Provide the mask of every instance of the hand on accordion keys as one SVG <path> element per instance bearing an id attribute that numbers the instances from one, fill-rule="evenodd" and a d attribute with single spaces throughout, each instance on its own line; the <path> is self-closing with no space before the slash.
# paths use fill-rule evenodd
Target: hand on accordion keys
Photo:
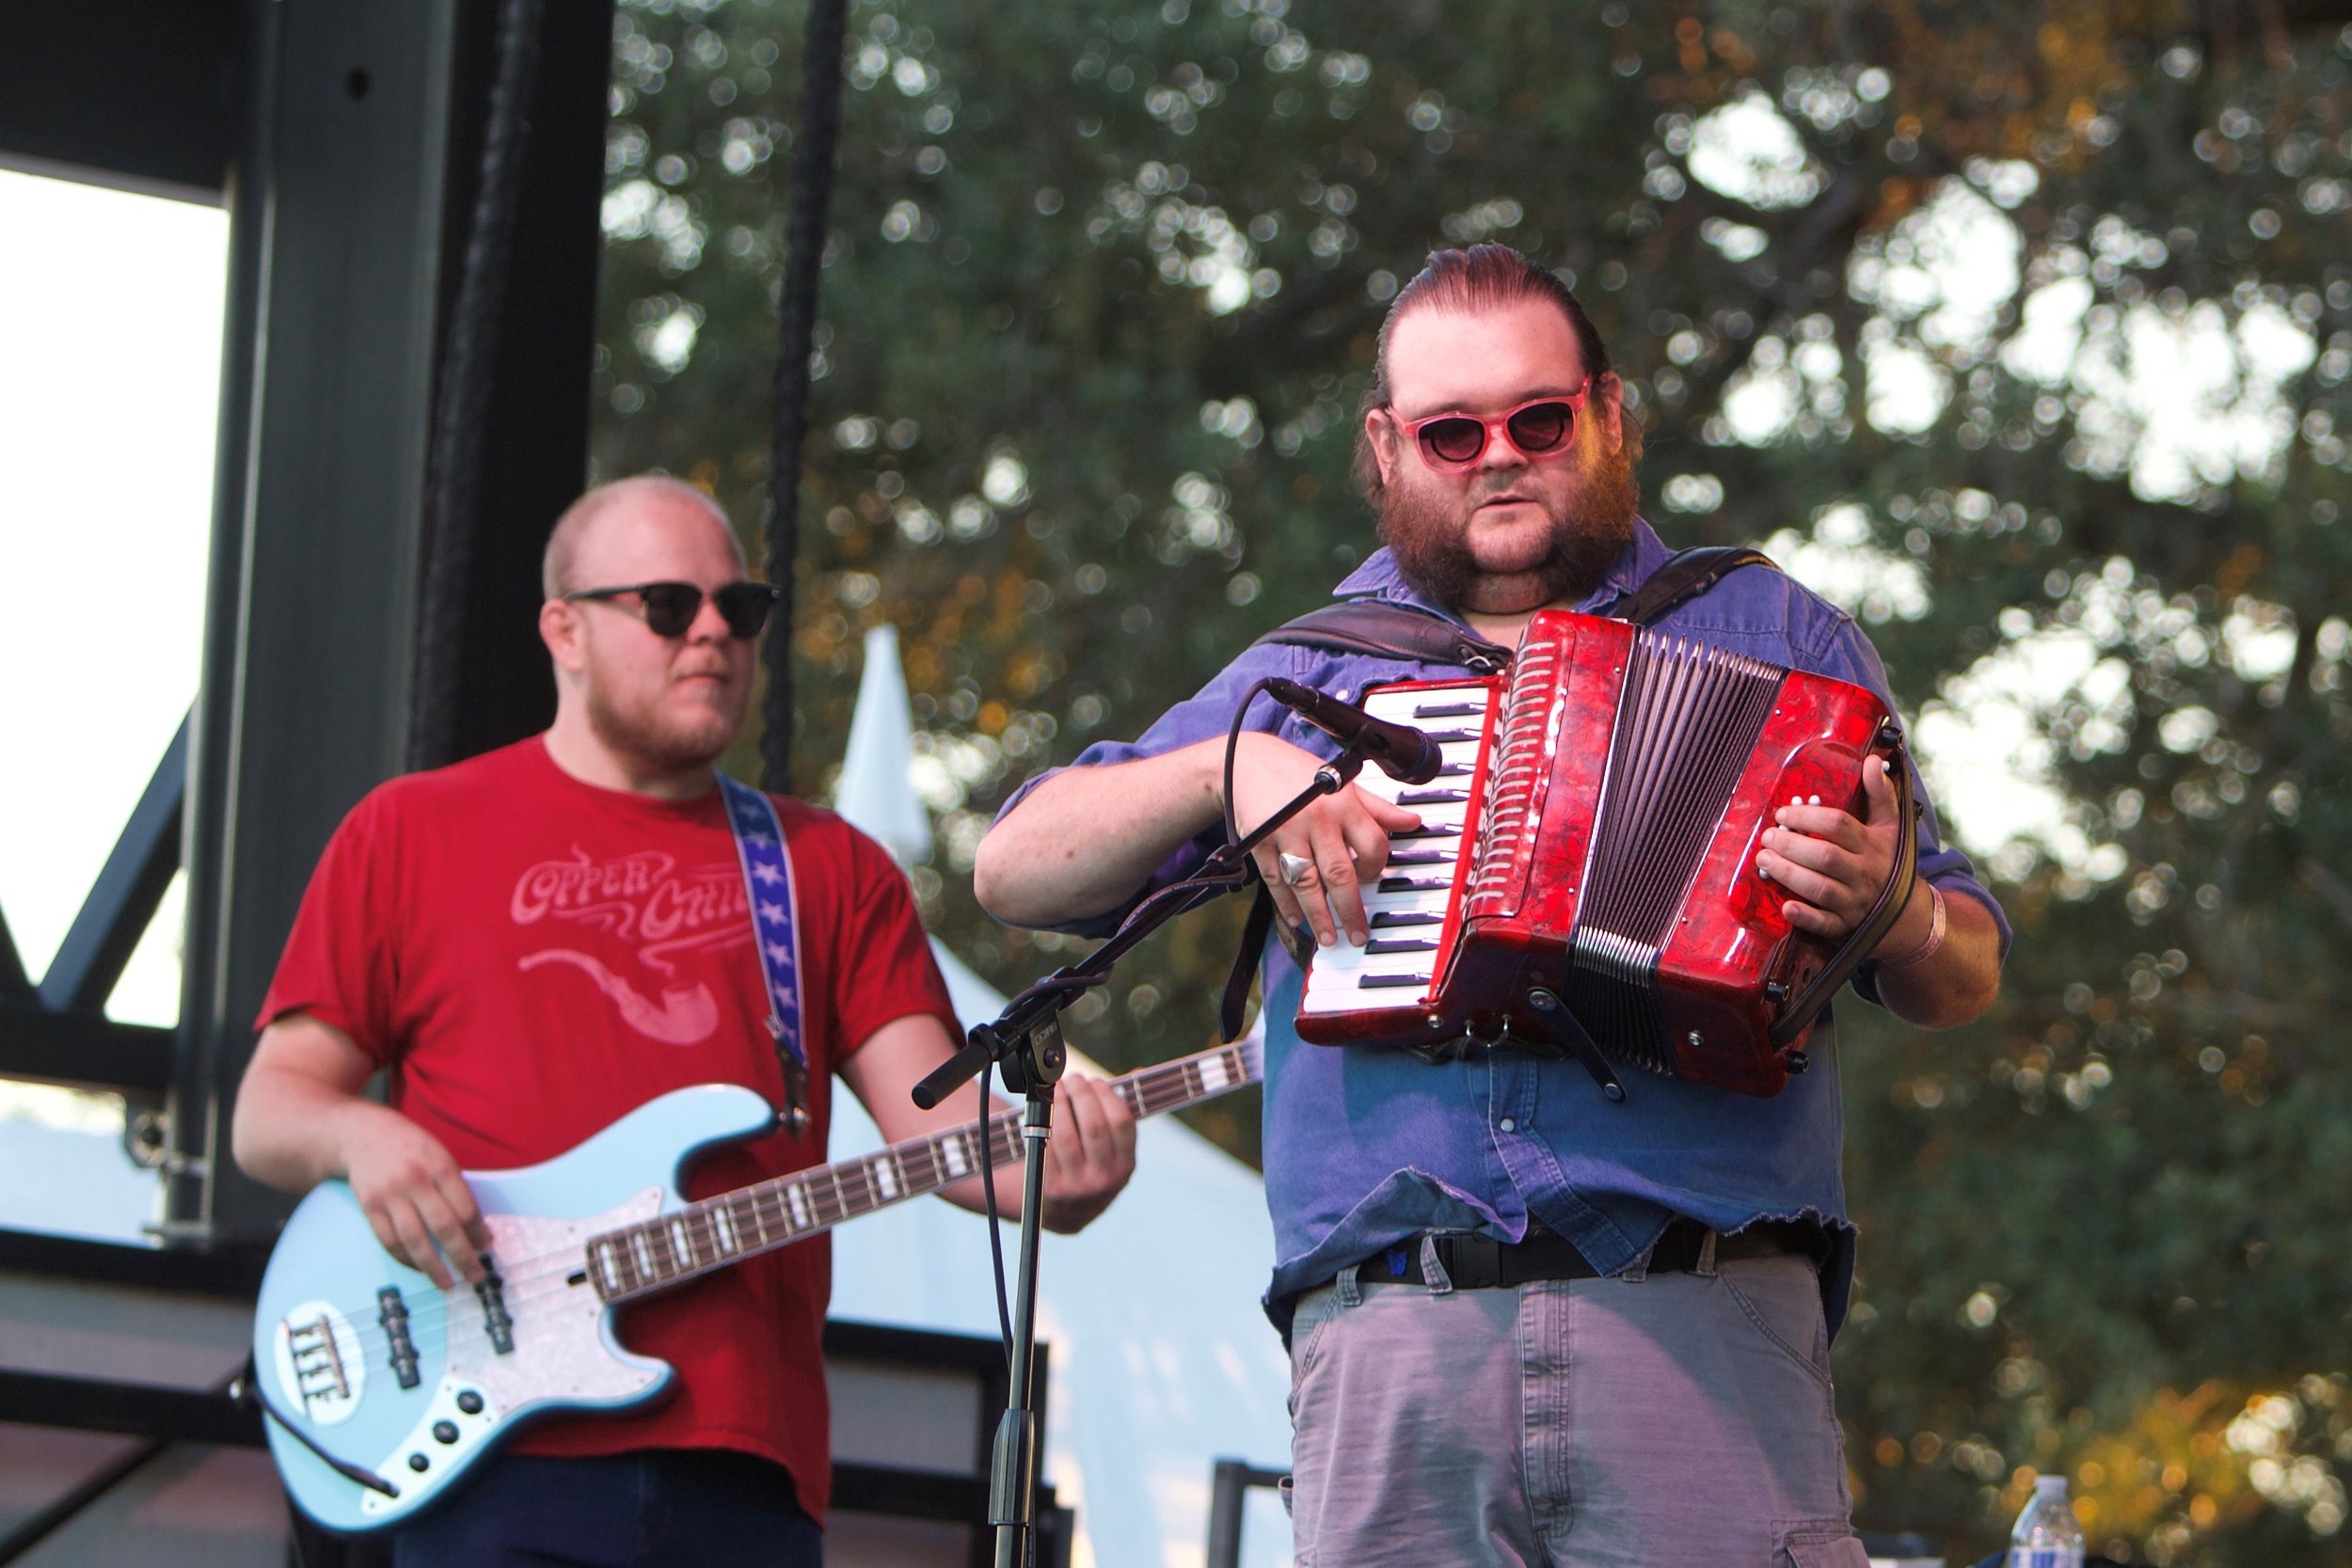
<path id="1" fill-rule="evenodd" d="M 1388 859 L 1391 835 L 1420 826 L 1419 816 L 1352 784 L 1309 805 L 1253 852 L 1279 918 L 1287 926 L 1309 925 L 1320 945 L 1331 945 L 1343 936 L 1359 947 L 1369 940 L 1369 920 L 1363 905 L 1361 883 L 1378 877 Z M 1234 817 L 1245 833 L 1303 790 L 1323 763 L 1320 758 L 1272 735 L 1243 733 L 1234 767 Z"/>
<path id="2" fill-rule="evenodd" d="M 1838 942 L 1862 923 L 1893 872 L 1899 856 L 1899 811 L 1884 759 L 1873 756 L 1865 761 L 1863 778 L 1868 819 L 1860 819 L 1840 807 L 1811 803 L 1784 805 L 1774 813 L 1774 825 L 1763 833 L 1757 858 L 1758 871 L 1791 895 L 1782 911 L 1795 927 Z M 1917 946 L 1919 936 L 1914 912 L 1907 910 L 1880 945 L 1885 952 L 1901 953 Z"/>

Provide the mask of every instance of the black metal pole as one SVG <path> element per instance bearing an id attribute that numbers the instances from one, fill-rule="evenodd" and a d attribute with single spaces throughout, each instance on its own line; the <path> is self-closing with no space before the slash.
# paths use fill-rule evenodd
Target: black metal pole
<path id="1" fill-rule="evenodd" d="M 421 592 L 408 760 L 411 768 L 429 768 L 457 760 L 459 690 L 464 673 L 465 609 L 481 526 L 482 467 L 499 327 L 503 313 L 530 128 L 529 107 L 537 73 L 541 41 L 541 0 L 503 0 L 499 12 L 498 69 L 492 87 L 477 188 L 458 286 L 442 348 L 427 481 L 427 546 Z"/>
<path id="2" fill-rule="evenodd" d="M 1274 1488 L 1289 1478 L 1286 1472 L 1251 1465 L 1243 1461 L 1226 1458 L 1215 1461 L 1207 1552 L 1204 1568 L 1239 1568 L 1248 1489 L 1253 1486 Z"/>
<path id="3" fill-rule="evenodd" d="M 1025 1568 L 1034 1530 L 1038 1480 L 1037 1424 L 1034 1378 L 1035 1318 L 1044 1155 L 1050 1131 L 1055 1082 L 1032 1080 L 1025 1102 L 1023 1128 L 1025 1152 L 1020 1245 L 1012 1324 L 1012 1354 L 1007 1410 L 997 1430 L 992 1464 L 990 1522 L 995 1529 L 995 1568 Z"/>
<path id="4" fill-rule="evenodd" d="M 794 146 L 783 291 L 771 465 L 768 572 L 783 592 L 764 648 L 770 677 L 763 711 L 761 784 L 770 791 L 789 793 L 793 705 L 791 677 L 800 490 L 809 418 L 810 363 L 840 117 L 841 70 L 846 26 L 846 0 L 812 0 L 804 34 L 803 113 Z"/>

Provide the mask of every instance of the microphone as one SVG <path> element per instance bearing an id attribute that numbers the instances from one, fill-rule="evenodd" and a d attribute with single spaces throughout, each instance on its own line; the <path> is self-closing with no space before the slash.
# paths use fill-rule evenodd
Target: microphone
<path id="1" fill-rule="evenodd" d="M 1428 735 L 1411 726 L 1375 719 L 1363 711 L 1294 681 L 1274 676 L 1264 682 L 1267 693 L 1319 729 L 1355 750 L 1395 781 L 1416 784 L 1430 783 L 1440 772 L 1443 762 L 1440 745 Z"/>

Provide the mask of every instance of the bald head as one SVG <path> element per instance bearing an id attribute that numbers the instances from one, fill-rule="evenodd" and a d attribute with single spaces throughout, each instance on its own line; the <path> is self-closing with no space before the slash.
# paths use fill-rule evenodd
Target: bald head
<path id="1" fill-rule="evenodd" d="M 615 517 L 684 507 L 698 510 L 717 523 L 736 549 L 739 562 L 743 557 L 727 515 L 707 492 L 669 475 L 650 474 L 628 477 L 592 488 L 571 504 L 558 520 L 548 539 L 543 560 L 543 592 L 550 601 L 586 585 L 579 579 L 579 564 L 591 551 L 591 541 Z"/>

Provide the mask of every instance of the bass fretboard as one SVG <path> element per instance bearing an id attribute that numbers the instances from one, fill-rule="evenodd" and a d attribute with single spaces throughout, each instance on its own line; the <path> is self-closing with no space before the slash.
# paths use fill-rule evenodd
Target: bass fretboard
<path id="1" fill-rule="evenodd" d="M 594 1235 L 585 1245 L 585 1271 L 592 1288 L 607 1302 L 623 1302 L 809 1237 L 847 1220 L 1019 1160 L 1021 1111 L 1013 1110 L 944 1132 L 900 1142 L 857 1158 L 793 1173 L 687 1205 L 664 1216 Z M 1248 1039 L 1138 1070 L 1109 1085 L 1138 1118 L 1214 1099 L 1257 1081 L 1262 1073 L 1261 1047 Z"/>

